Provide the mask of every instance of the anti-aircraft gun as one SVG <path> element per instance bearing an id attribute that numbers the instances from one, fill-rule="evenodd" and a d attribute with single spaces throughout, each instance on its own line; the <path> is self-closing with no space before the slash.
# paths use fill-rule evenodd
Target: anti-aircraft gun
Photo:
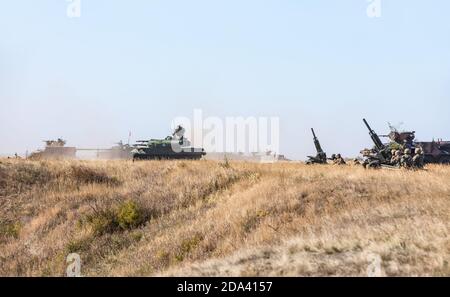
<path id="1" fill-rule="evenodd" d="M 361 151 L 365 159 L 363 163 L 365 167 L 376 168 L 383 166 L 390 166 L 391 153 L 388 146 L 384 145 L 377 133 L 373 130 L 364 118 L 363 121 L 369 131 L 369 134 L 374 144 L 374 148 L 370 150 L 368 149 Z"/>
<path id="2" fill-rule="evenodd" d="M 198 148 L 192 147 L 190 141 L 184 137 L 185 128 L 178 126 L 173 133 L 172 136 L 168 136 L 164 139 L 138 140 L 131 152 L 133 160 L 152 159 L 190 159 L 197 160 L 202 158 L 206 153 L 203 148 Z"/>
<path id="3" fill-rule="evenodd" d="M 313 135 L 313 139 L 315 147 L 317 154 L 315 157 L 311 156 L 307 156 L 308 158 L 306 164 L 327 164 L 327 157 L 325 152 L 324 152 L 318 139 L 313 128 L 311 128 L 312 133 Z"/>

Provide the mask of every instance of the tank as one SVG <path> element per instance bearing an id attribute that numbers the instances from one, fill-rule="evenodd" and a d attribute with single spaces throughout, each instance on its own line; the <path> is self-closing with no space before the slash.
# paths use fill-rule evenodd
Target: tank
<path id="1" fill-rule="evenodd" d="M 192 159 L 197 160 L 202 158 L 206 153 L 203 148 L 198 148 L 192 147 L 190 141 L 184 137 L 185 128 L 178 126 L 175 130 L 172 136 L 168 136 L 164 139 L 139 140 L 134 146 L 134 148 L 131 153 L 133 160 L 158 159 Z"/>
<path id="2" fill-rule="evenodd" d="M 56 140 L 45 140 L 46 145 L 44 150 L 39 150 L 31 154 L 29 158 L 32 159 L 72 159 L 76 158 L 76 147 L 66 147 L 66 141 L 60 138 Z"/>

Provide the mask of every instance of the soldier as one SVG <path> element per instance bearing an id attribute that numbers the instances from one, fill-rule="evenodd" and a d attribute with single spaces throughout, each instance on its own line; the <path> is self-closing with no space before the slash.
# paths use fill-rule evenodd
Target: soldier
<path id="1" fill-rule="evenodd" d="M 346 163 L 344 159 L 342 158 L 341 154 L 337 154 L 335 160 L 334 159 L 334 164 L 339 165 L 346 165 Z"/>
<path id="2" fill-rule="evenodd" d="M 361 165 L 361 163 L 359 159 L 358 158 L 354 158 L 353 161 L 353 165 L 356 166 Z"/>
<path id="3" fill-rule="evenodd" d="M 401 158 L 401 166 L 405 168 L 409 168 L 412 167 L 412 160 L 411 151 L 408 147 L 407 149 L 405 149 L 403 156 Z"/>
<path id="4" fill-rule="evenodd" d="M 372 149 L 365 149 L 359 152 L 363 155 L 363 160 L 362 164 L 364 168 L 368 168 L 372 162 L 372 160 L 375 156 L 376 158 L 376 152 Z"/>
<path id="5" fill-rule="evenodd" d="M 424 155 L 423 151 L 421 147 L 417 147 L 416 149 L 415 147 L 415 154 L 412 160 L 413 166 L 417 168 L 423 168 L 424 166 Z"/>
<path id="6" fill-rule="evenodd" d="M 391 151 L 391 158 L 390 162 L 391 164 L 394 163 L 394 159 L 396 154 L 396 150 L 394 149 L 393 149 Z"/>
<path id="7" fill-rule="evenodd" d="M 394 150 L 394 153 L 392 155 L 391 162 L 390 162 L 392 166 L 399 166 L 401 162 L 402 155 L 400 150 Z"/>

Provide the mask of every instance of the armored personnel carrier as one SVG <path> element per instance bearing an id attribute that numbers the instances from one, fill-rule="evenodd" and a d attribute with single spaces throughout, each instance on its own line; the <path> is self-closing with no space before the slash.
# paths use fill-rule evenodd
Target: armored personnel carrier
<path id="1" fill-rule="evenodd" d="M 198 148 L 192 147 L 190 141 L 184 137 L 185 128 L 178 126 L 175 130 L 172 136 L 168 136 L 164 139 L 139 140 L 134 146 L 134 148 L 131 153 L 133 160 L 158 159 L 193 159 L 197 160 L 202 158 L 206 153 L 203 148 Z"/>
<path id="2" fill-rule="evenodd" d="M 56 140 L 45 140 L 46 145 L 44 150 L 39 150 L 31 154 L 29 158 L 32 159 L 60 159 L 62 158 L 67 159 L 76 158 L 76 147 L 66 147 L 66 141 L 60 138 Z"/>

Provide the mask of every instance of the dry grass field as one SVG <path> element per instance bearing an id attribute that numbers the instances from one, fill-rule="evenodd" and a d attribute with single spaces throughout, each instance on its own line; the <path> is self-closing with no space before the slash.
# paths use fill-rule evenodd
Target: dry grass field
<path id="1" fill-rule="evenodd" d="M 0 164 L 0 276 L 65 276 L 67 254 L 75 252 L 81 255 L 82 274 L 88 276 L 151 276 L 155 275 L 208 276 L 292 276 L 365 275 L 374 255 L 381 257 L 382 274 L 390 276 L 450 276 L 450 167 L 429 166 L 426 171 L 367 171 L 359 167 L 309 166 L 298 163 L 261 164 L 240 162 L 186 161 L 31 161 L 1 159 Z"/>

